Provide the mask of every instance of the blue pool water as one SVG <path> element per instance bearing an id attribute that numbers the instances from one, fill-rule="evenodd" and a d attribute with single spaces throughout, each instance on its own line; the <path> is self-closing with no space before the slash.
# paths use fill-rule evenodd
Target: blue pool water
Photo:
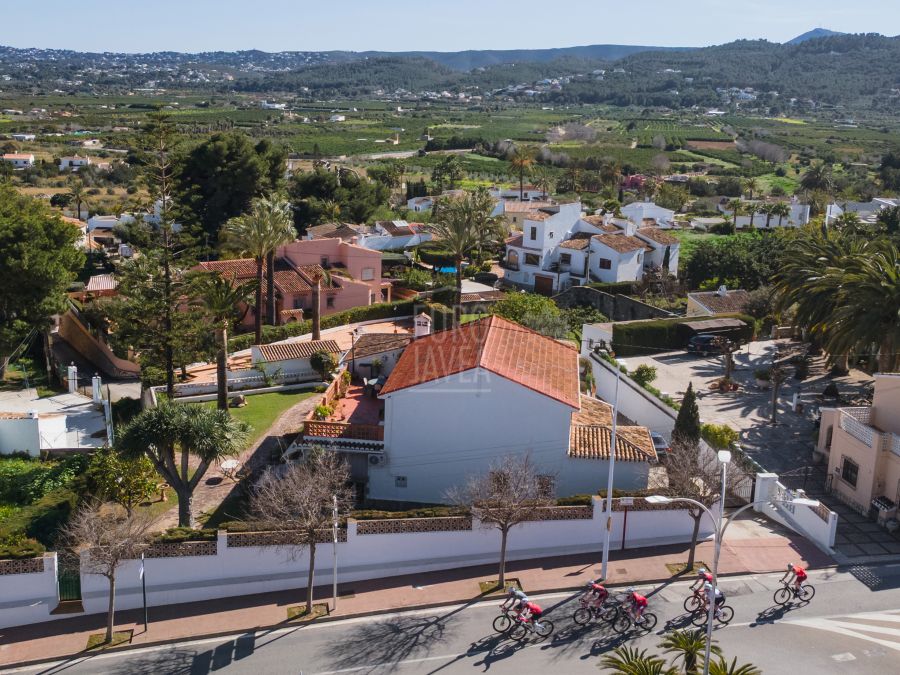
<path id="1" fill-rule="evenodd" d="M 439 267 L 435 269 L 438 273 L 447 274 L 455 274 L 456 272 L 456 268 L 454 267 Z"/>

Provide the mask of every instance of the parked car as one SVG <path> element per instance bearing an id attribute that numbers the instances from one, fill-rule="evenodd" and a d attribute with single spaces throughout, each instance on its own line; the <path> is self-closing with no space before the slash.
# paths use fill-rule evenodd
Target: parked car
<path id="1" fill-rule="evenodd" d="M 699 334 L 692 337 L 688 342 L 687 351 L 693 353 L 698 353 L 704 356 L 711 354 L 720 354 L 725 352 L 730 346 L 730 341 L 723 336 L 711 334 Z"/>
<path id="2" fill-rule="evenodd" d="M 651 431 L 650 433 L 653 444 L 657 454 L 658 460 L 661 462 L 665 462 L 667 458 L 670 447 L 669 444 L 661 434 Z"/>

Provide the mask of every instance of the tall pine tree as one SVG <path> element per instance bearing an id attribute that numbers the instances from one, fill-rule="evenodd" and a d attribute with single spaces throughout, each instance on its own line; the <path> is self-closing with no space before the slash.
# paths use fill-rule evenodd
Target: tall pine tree
<path id="1" fill-rule="evenodd" d="M 699 412 L 695 394 L 692 386 L 692 382 L 690 382 L 682 401 L 675 424 L 672 436 L 673 442 L 678 442 L 693 445 L 699 442 L 701 433 L 701 426 Z"/>

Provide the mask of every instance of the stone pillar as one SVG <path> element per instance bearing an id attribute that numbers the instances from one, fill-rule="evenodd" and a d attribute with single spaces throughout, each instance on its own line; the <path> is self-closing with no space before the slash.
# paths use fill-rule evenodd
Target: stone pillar
<path id="1" fill-rule="evenodd" d="M 755 502 L 764 501 L 771 499 L 774 493 L 776 483 L 778 482 L 778 475 L 773 473 L 757 473 L 754 493 L 753 497 Z M 766 509 L 767 504 L 758 504 L 754 507 L 754 511 L 761 512 Z"/>
<path id="2" fill-rule="evenodd" d="M 76 393 L 77 389 L 78 379 L 77 368 L 73 363 L 68 366 L 67 370 L 68 390 L 69 393 Z"/>
<path id="3" fill-rule="evenodd" d="M 94 403 L 97 404 L 101 403 L 102 399 L 101 386 L 102 384 L 101 377 L 97 375 L 92 377 L 92 398 Z"/>

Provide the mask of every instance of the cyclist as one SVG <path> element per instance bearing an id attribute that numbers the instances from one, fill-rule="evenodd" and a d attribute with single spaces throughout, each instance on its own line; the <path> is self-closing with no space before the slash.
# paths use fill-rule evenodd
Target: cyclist
<path id="1" fill-rule="evenodd" d="M 699 568 L 697 577 L 688 589 L 694 592 L 702 591 L 705 584 L 713 582 L 713 576 L 704 568 Z"/>
<path id="2" fill-rule="evenodd" d="M 801 586 L 807 579 L 807 574 L 804 568 L 798 565 L 792 563 L 788 563 L 786 572 L 781 581 L 790 584 L 791 583 L 790 578 L 793 577 L 794 594 L 800 593 Z"/>
<path id="3" fill-rule="evenodd" d="M 605 602 L 609 594 L 603 585 L 595 583 L 591 583 L 588 589 L 581 598 L 581 602 L 586 605 L 588 604 L 599 607 Z"/>
<path id="4" fill-rule="evenodd" d="M 717 586 L 714 590 L 711 583 L 706 583 L 704 586 L 704 596 L 707 600 L 705 605 L 707 613 L 709 609 L 709 598 L 714 596 L 715 609 L 715 613 L 718 618 L 720 609 L 724 604 L 726 599 L 724 593 Z"/>
<path id="5" fill-rule="evenodd" d="M 529 621 L 537 628 L 541 628 L 541 625 L 539 621 L 543 612 L 542 608 L 535 603 L 528 600 L 526 600 L 523 605 L 519 615 L 522 620 Z"/>
<path id="6" fill-rule="evenodd" d="M 525 604 L 529 602 L 528 596 L 520 589 L 514 586 L 510 586 L 507 590 L 507 596 L 500 607 L 501 611 L 511 610 L 521 613 Z"/>
<path id="7" fill-rule="evenodd" d="M 648 605 L 648 601 L 646 597 L 637 593 L 633 587 L 629 587 L 626 592 L 628 597 L 627 599 L 630 604 L 630 609 L 636 625 L 644 622 L 642 615 Z"/>

